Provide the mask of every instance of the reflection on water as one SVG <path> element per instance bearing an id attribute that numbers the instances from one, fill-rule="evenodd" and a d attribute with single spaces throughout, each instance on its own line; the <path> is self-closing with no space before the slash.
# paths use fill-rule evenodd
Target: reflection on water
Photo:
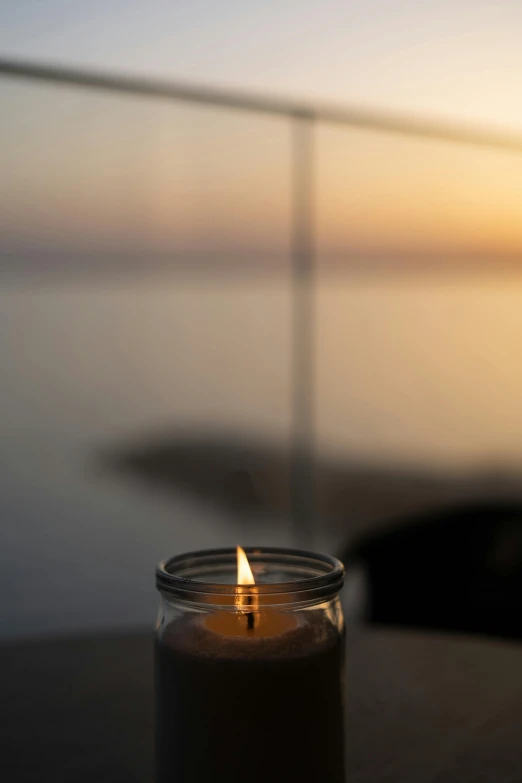
<path id="1" fill-rule="evenodd" d="M 0 500 L 3 525 L 1 584 L 3 631 L 9 633 L 149 622 L 154 614 L 153 565 L 158 558 L 183 549 L 237 543 L 237 526 L 230 514 L 192 496 L 158 497 L 129 482 L 109 479 L 92 469 L 91 455 L 97 450 L 147 431 L 160 435 L 167 429 L 222 430 L 287 441 L 290 421 L 290 294 L 286 285 L 266 282 L 194 285 L 173 281 L 96 286 L 4 287 L 0 294 L 0 356 L 3 372 L 0 394 Z M 517 346 L 522 337 L 522 279 L 511 277 L 468 279 L 422 279 L 328 282 L 318 289 L 318 438 L 322 451 L 347 455 L 351 460 L 403 469 L 413 466 L 439 473 L 492 466 L 517 472 L 522 446 L 522 370 L 517 362 Z M 292 543 L 290 524 L 266 525 L 258 517 L 242 530 L 242 543 Z M 325 527 L 320 543 L 324 549 L 334 545 Z"/>

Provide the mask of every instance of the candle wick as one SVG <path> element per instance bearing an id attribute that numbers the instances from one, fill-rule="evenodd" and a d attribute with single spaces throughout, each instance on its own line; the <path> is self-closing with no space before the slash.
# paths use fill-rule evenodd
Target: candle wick
<path id="1" fill-rule="evenodd" d="M 245 613 L 247 621 L 247 630 L 252 632 L 255 628 L 255 613 L 252 611 L 246 611 Z M 243 600 L 244 602 L 244 606 L 251 608 L 254 600 L 252 595 L 246 595 Z"/>

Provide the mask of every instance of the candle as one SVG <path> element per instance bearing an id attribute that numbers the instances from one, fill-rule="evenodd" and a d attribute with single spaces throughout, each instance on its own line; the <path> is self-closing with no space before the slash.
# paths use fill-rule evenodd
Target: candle
<path id="1" fill-rule="evenodd" d="M 224 551 L 172 559 L 158 568 L 158 583 L 163 599 L 156 652 L 157 718 L 157 759 L 159 783 L 298 783 L 344 783 L 343 722 L 343 624 L 337 593 L 342 581 L 342 566 L 333 558 L 279 550 L 256 551 L 250 556 L 262 582 L 255 581 L 244 553 L 239 551 L 237 585 L 187 578 L 187 571 L 200 576 L 209 572 L 229 578 L 233 551 Z M 290 581 L 278 581 L 286 576 Z"/>

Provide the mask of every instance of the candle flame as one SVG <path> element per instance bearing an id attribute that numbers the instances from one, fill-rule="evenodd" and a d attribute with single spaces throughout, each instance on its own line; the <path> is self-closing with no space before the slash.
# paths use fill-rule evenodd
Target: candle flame
<path id="1" fill-rule="evenodd" d="M 240 585 L 244 585 L 255 584 L 255 580 L 247 557 L 243 549 L 239 546 L 237 546 L 237 583 Z"/>

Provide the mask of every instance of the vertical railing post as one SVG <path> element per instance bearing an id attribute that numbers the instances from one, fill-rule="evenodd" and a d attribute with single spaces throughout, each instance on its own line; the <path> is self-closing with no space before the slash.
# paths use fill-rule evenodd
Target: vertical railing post
<path id="1" fill-rule="evenodd" d="M 291 495 L 291 515 L 296 541 L 311 545 L 315 536 L 316 508 L 314 443 L 315 337 L 314 244 L 314 116 L 310 113 L 295 113 L 292 120 L 292 197 L 293 201 L 292 254 L 292 393 Z"/>

